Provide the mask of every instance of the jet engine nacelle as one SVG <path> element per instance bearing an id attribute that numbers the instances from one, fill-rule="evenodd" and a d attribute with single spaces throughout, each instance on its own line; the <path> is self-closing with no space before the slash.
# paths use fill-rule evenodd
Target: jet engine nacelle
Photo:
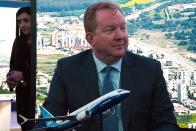
<path id="1" fill-rule="evenodd" d="M 89 111 L 83 111 L 79 113 L 76 117 L 76 118 L 78 121 L 82 121 L 87 119 L 91 117 L 91 112 Z"/>

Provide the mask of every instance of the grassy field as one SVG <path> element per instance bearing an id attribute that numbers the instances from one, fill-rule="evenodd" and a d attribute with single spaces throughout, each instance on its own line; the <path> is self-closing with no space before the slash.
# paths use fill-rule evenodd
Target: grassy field
<path id="1" fill-rule="evenodd" d="M 42 72 L 43 73 L 50 75 L 52 75 L 56 66 L 57 60 L 61 58 L 67 57 L 66 55 L 62 54 L 38 54 L 37 57 L 37 70 Z"/>
<path id="2" fill-rule="evenodd" d="M 175 52 L 176 50 L 178 54 L 186 58 L 191 60 L 192 61 L 196 59 L 196 53 L 188 52 L 186 49 L 188 48 L 185 46 L 177 46 L 178 40 L 170 39 L 166 39 L 165 37 L 165 33 L 157 31 L 143 30 L 138 30 L 134 35 L 133 37 L 146 43 L 149 44 L 155 45 L 163 48 L 172 48 L 174 49 L 175 47 Z"/>
<path id="3" fill-rule="evenodd" d="M 195 114 L 187 115 L 177 115 L 176 118 L 177 116 L 178 125 L 182 128 L 188 128 L 188 123 L 196 123 L 196 112 Z"/>

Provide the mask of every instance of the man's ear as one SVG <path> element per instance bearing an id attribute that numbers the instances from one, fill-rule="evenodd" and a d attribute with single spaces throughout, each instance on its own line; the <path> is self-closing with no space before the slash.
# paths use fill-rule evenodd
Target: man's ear
<path id="1" fill-rule="evenodd" d="M 88 43 L 92 46 L 93 46 L 94 41 L 93 43 L 94 36 L 92 32 L 88 32 L 87 34 L 86 32 L 86 39 Z"/>

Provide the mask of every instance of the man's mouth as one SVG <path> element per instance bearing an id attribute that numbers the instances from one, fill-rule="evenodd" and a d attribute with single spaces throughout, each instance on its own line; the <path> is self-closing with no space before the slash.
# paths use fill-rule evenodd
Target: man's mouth
<path id="1" fill-rule="evenodd" d="M 112 47 L 124 47 L 124 44 L 115 44 L 117 45 L 113 45 Z"/>

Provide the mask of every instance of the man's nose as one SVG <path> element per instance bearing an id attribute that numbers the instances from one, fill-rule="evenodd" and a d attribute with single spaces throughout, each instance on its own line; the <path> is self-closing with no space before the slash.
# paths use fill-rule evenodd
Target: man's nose
<path id="1" fill-rule="evenodd" d="M 117 39 L 122 38 L 123 38 L 124 34 L 124 31 L 122 29 L 118 28 L 116 31 L 116 35 L 115 33 Z"/>

